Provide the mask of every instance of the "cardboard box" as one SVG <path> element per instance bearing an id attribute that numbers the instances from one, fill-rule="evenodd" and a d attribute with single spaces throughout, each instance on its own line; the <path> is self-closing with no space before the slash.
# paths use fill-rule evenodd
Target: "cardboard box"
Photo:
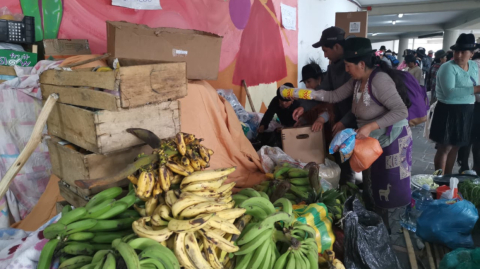
<path id="1" fill-rule="evenodd" d="M 84 39 L 44 39 L 43 42 L 43 47 L 44 59 L 49 60 L 56 60 L 68 58 L 68 57 L 78 55 L 87 55 L 91 53 L 89 46 L 88 40 Z"/>
<path id="2" fill-rule="evenodd" d="M 362 37 L 367 38 L 368 20 L 368 11 L 361 11 L 359 12 L 336 13 L 335 26 L 344 29 L 346 37 L 354 36 L 357 37 Z"/>
<path id="3" fill-rule="evenodd" d="M 118 22 L 107 21 L 107 49 L 111 56 L 115 58 L 156 61 L 161 62 L 187 62 L 187 79 L 196 79 L 215 80 L 218 76 L 222 37 L 214 34 L 200 31 L 169 28 L 153 28 L 143 25 L 134 24 L 126 22 Z"/>
<path id="4" fill-rule="evenodd" d="M 37 62 L 37 53 L 26 52 L 10 50 L 0 49 L 0 66 L 13 66 L 15 65 L 25 67 L 30 67 L 34 66 Z"/>
<path id="5" fill-rule="evenodd" d="M 295 128 L 286 128 L 282 130 L 282 139 L 283 151 L 291 157 L 302 162 L 308 163 L 309 162 L 314 162 L 318 164 L 323 164 L 325 161 L 325 142 L 323 133 L 323 129 L 321 132 L 311 132 L 311 126 L 307 127 Z"/>

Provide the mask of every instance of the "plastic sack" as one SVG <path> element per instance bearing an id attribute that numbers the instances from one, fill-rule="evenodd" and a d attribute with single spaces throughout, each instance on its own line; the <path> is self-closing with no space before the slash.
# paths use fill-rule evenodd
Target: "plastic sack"
<path id="1" fill-rule="evenodd" d="M 16 21 L 22 21 L 24 17 L 24 15 L 20 13 L 12 14 L 8 8 L 8 7 L 5 6 L 0 8 L 0 19 Z"/>
<path id="2" fill-rule="evenodd" d="M 328 216 L 328 210 L 326 206 L 322 203 L 316 203 L 308 205 L 293 205 L 293 212 L 296 220 L 302 223 L 307 224 L 314 228 L 316 235 L 315 239 L 317 243 L 318 249 L 318 253 L 322 253 L 327 249 L 331 250 L 333 246 L 335 240 L 335 236 L 332 227 L 332 220 Z"/>
<path id="3" fill-rule="evenodd" d="M 463 248 L 461 247 L 470 248 L 475 246 L 471 234 L 471 232 L 475 225 L 478 218 L 478 211 L 472 203 L 466 200 L 461 201 L 440 199 L 432 201 L 422 213 L 420 217 L 417 221 L 417 229 L 416 234 L 425 241 L 433 243 L 443 244 L 452 249 Z"/>
<path id="4" fill-rule="evenodd" d="M 217 93 L 224 98 L 230 103 L 234 110 L 238 118 L 241 122 L 247 122 L 250 118 L 249 114 L 244 108 L 238 100 L 237 98 L 231 89 L 230 90 L 226 90 L 220 89 L 221 90 L 217 90 Z"/>
<path id="5" fill-rule="evenodd" d="M 353 153 L 350 159 L 350 165 L 353 171 L 358 173 L 363 171 L 369 168 L 382 154 L 383 150 L 378 140 L 374 138 L 368 137 L 364 139 L 356 139 L 354 148 Z"/>
<path id="6" fill-rule="evenodd" d="M 325 164 L 320 164 L 319 167 L 319 176 L 331 184 L 333 188 L 337 188 L 338 187 L 340 178 L 341 170 L 338 164 L 331 160 L 327 158 L 325 158 Z"/>
<path id="7" fill-rule="evenodd" d="M 353 152 L 353 150 L 355 146 L 355 141 L 356 133 L 353 129 L 349 128 L 342 131 L 335 136 L 330 144 L 329 151 L 330 155 L 338 151 L 340 151 L 341 161 L 344 162 L 348 160 L 351 156 Z"/>
<path id="8" fill-rule="evenodd" d="M 351 269 L 401 269 L 399 262 L 390 244 L 390 238 L 387 230 L 380 216 L 373 212 L 367 211 L 359 200 L 354 195 L 345 201 L 344 214 L 344 231 L 345 237 L 344 241 L 345 247 L 345 267 Z"/>
<path id="9" fill-rule="evenodd" d="M 470 249 L 461 248 L 448 253 L 443 257 L 443 258 L 439 265 L 438 269 L 464 269 L 469 268 L 473 269 L 476 268 L 480 268 L 480 248 Z"/>

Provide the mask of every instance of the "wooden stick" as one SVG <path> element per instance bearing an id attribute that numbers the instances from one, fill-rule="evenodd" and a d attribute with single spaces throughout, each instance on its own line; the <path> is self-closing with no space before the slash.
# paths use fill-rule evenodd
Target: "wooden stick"
<path id="1" fill-rule="evenodd" d="M 439 267 L 441 259 L 440 257 L 439 250 L 437 244 L 432 244 L 433 246 L 435 259 L 437 267 Z"/>
<path id="2" fill-rule="evenodd" d="M 404 229 L 403 228 L 403 232 L 405 239 L 408 252 L 409 259 L 411 267 L 411 269 L 418 269 L 418 266 L 415 253 L 413 246 L 408 230 Z"/>
<path id="3" fill-rule="evenodd" d="M 253 104 L 253 102 L 250 95 L 247 85 L 245 80 L 242 80 L 243 87 L 245 88 L 246 93 L 248 100 L 253 112 L 256 112 L 255 108 Z"/>
<path id="4" fill-rule="evenodd" d="M 430 244 L 427 242 L 425 242 L 426 247 L 427 255 L 429 261 L 430 267 L 432 269 L 436 269 L 435 263 L 432 255 Z"/>
<path id="5" fill-rule="evenodd" d="M 99 60 L 101 60 L 109 57 L 111 55 L 108 53 L 104 53 L 106 54 L 96 57 L 86 60 L 75 63 L 70 64 L 65 66 L 60 67 L 62 68 L 69 68 L 78 66 L 82 65 Z"/>
<path id="6" fill-rule="evenodd" d="M 3 198 L 9 187 L 11 183 L 15 177 L 24 165 L 33 152 L 37 147 L 40 143 L 42 139 L 42 132 L 49 116 L 54 106 L 58 99 L 58 94 L 51 94 L 46 101 L 42 110 L 39 115 L 35 125 L 33 129 L 32 134 L 25 147 L 12 165 L 7 171 L 5 175 L 0 182 L 0 199 Z"/>

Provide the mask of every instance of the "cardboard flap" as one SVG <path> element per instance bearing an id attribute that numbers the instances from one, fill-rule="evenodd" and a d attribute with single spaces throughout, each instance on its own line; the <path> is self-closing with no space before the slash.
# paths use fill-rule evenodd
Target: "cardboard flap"
<path id="1" fill-rule="evenodd" d="M 324 163 L 325 157 L 325 143 L 324 139 L 323 130 L 320 132 L 311 132 L 311 126 L 307 127 L 293 128 L 286 128 L 282 130 L 282 140 L 283 148 L 284 152 L 293 158 L 307 163 L 309 162 Z"/>

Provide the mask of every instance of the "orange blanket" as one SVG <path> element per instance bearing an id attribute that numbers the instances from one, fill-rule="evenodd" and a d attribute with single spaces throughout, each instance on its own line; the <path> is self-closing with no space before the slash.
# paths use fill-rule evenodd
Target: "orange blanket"
<path id="1" fill-rule="evenodd" d="M 231 105 L 224 99 L 217 94 L 214 88 L 204 81 L 196 81 L 188 83 L 188 94 L 185 98 L 181 99 L 181 131 L 194 134 L 198 137 L 206 139 L 203 143 L 206 147 L 211 148 L 216 153 L 212 156 L 210 169 L 225 167 L 237 166 L 237 170 L 230 176 L 227 182 L 236 181 L 239 188 L 251 187 L 266 179 L 263 172 L 259 157 L 250 143 L 244 134 L 240 123 Z M 22 221 L 11 226 L 33 232 L 49 219 L 56 215 L 56 202 L 64 199 L 59 194 L 58 181 L 58 177 L 52 176 L 46 190 L 31 213 Z"/>

